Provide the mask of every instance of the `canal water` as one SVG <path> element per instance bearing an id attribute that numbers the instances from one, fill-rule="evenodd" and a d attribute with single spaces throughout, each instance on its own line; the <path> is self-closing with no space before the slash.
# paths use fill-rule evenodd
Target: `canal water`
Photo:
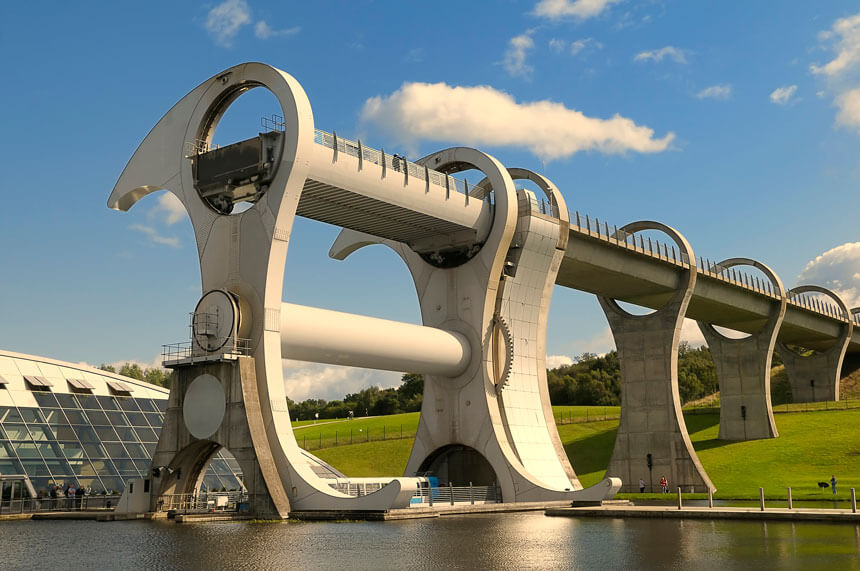
<path id="1" fill-rule="evenodd" d="M 177 524 L 170 522 L 13 521 L 0 524 L 4 544 L 0 569 L 308 569 L 358 570 L 369 569 L 723 569 L 860 569 L 860 526 L 847 524 L 638 519 L 580 519 L 549 517 L 533 513 L 488 514 L 393 522 L 299 523 L 233 523 Z"/>

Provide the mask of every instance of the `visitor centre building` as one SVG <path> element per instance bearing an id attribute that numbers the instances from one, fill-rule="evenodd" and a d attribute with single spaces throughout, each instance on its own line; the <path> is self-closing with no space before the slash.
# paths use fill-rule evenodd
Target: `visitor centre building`
<path id="1" fill-rule="evenodd" d="M 0 350 L 0 475 L 5 479 L 18 476 L 29 480 L 35 492 L 45 494 L 54 486 L 81 485 L 90 494 L 123 492 L 127 480 L 147 477 L 167 406 L 169 391 L 158 386 L 87 366 Z M 242 488 L 240 468 L 235 460 L 222 450 L 213 458 L 201 484 L 208 490 L 236 490 Z"/>

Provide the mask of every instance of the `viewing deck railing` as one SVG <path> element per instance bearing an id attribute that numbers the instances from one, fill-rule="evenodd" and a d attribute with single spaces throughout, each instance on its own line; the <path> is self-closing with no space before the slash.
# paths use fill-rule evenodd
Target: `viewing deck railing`
<path id="1" fill-rule="evenodd" d="M 464 504 L 474 504 L 497 503 L 502 501 L 501 490 L 496 486 L 454 486 L 450 484 L 435 486 L 421 486 L 413 496 L 410 505 L 434 506 Z"/>
<path id="2" fill-rule="evenodd" d="M 157 511 L 172 511 L 187 512 L 192 511 L 209 512 L 216 511 L 231 512 L 240 511 L 241 505 L 247 503 L 248 495 L 246 491 L 233 491 L 229 492 L 202 492 L 195 494 L 167 494 L 160 496 L 156 506 Z"/>
<path id="3" fill-rule="evenodd" d="M 617 226 L 609 226 L 607 222 L 575 212 L 571 219 L 571 229 L 575 231 L 619 247 L 684 268 L 690 268 L 690 261 L 687 255 L 677 250 L 675 244 L 669 245 L 639 234 L 631 234 L 618 229 Z M 779 294 L 773 290 L 771 282 L 737 268 L 721 268 L 719 264 L 701 256 L 695 269 L 698 273 L 773 299 L 779 299 Z M 793 306 L 840 321 L 846 322 L 850 319 L 836 304 L 822 299 L 817 295 L 810 295 L 805 293 L 788 298 L 788 303 Z M 860 325 L 860 314 L 855 314 L 850 317 L 856 324 Z"/>

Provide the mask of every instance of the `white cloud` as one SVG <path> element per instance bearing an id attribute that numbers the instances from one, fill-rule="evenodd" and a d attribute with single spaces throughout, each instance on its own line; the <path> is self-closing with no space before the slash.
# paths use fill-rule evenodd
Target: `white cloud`
<path id="1" fill-rule="evenodd" d="M 361 114 L 362 120 L 373 123 L 388 133 L 401 136 L 405 133 L 410 140 L 455 141 L 462 144 L 525 148 L 544 160 L 566 157 L 580 151 L 593 150 L 605 153 L 623 153 L 629 151 L 645 153 L 662 152 L 668 148 L 674 137 L 672 131 L 661 138 L 654 138 L 654 130 L 617 114 L 609 119 L 587 117 L 581 112 L 548 100 L 519 103 L 510 95 L 488 86 L 464 87 L 444 84 L 406 83 L 389 96 L 377 96 L 366 100 Z"/>
<path id="2" fill-rule="evenodd" d="M 402 373 L 288 360 L 283 360 L 284 384 L 286 395 L 295 402 L 300 402 L 309 398 L 321 398 L 327 400 L 342 400 L 345 395 L 373 386 L 384 388 L 396 387 L 401 384 Z"/>
<path id="3" fill-rule="evenodd" d="M 245 0 L 226 0 L 209 11 L 204 27 L 213 37 L 218 44 L 231 48 L 233 40 L 241 28 L 251 22 L 250 8 Z"/>
<path id="4" fill-rule="evenodd" d="M 832 290 L 843 299 L 849 308 L 860 306 L 860 242 L 848 242 L 824 252 L 806 265 L 797 278 L 797 284 L 809 284 L 820 285 Z"/>
<path id="5" fill-rule="evenodd" d="M 549 42 L 548 44 L 551 50 L 557 53 L 560 53 L 564 51 L 567 45 L 567 41 L 565 40 L 553 38 Z"/>
<path id="6" fill-rule="evenodd" d="M 773 103 L 781 105 L 787 104 L 791 100 L 797 89 L 797 85 L 792 85 L 790 86 L 785 86 L 775 89 L 770 95 L 770 99 Z"/>
<path id="7" fill-rule="evenodd" d="M 856 128 L 860 134 L 860 88 L 856 88 L 839 94 L 835 100 L 838 110 L 836 120 L 837 124 L 843 126 Z"/>
<path id="8" fill-rule="evenodd" d="M 164 217 L 164 222 L 168 225 L 172 225 L 188 217 L 185 207 L 173 192 L 165 191 L 158 197 L 157 203 L 149 213 L 150 217 Z"/>
<path id="9" fill-rule="evenodd" d="M 546 367 L 549 369 L 555 369 L 561 366 L 569 365 L 573 364 L 573 360 L 571 357 L 564 355 L 548 355 L 546 358 Z"/>
<path id="10" fill-rule="evenodd" d="M 180 248 L 180 242 L 178 238 L 174 237 L 168 237 L 160 235 L 157 230 L 151 227 L 139 224 L 135 224 L 128 227 L 132 230 L 140 232 L 144 234 L 153 242 L 159 244 L 170 246 L 176 248 Z"/>
<path id="11" fill-rule="evenodd" d="M 683 64 L 687 63 L 685 52 L 684 50 L 671 46 L 666 46 L 657 50 L 644 51 L 639 53 L 634 56 L 634 61 L 650 61 L 659 62 L 668 57 L 678 63 Z"/>
<path id="12" fill-rule="evenodd" d="M 570 344 L 571 352 L 577 355 L 581 355 L 584 353 L 590 353 L 599 355 L 603 355 L 610 351 L 615 350 L 615 342 L 610 328 L 607 324 L 605 328 L 591 337 L 586 339 L 575 340 Z"/>
<path id="13" fill-rule="evenodd" d="M 526 63 L 527 53 L 534 48 L 534 42 L 531 35 L 534 32 L 530 30 L 510 40 L 507 51 L 505 53 L 503 64 L 509 75 L 514 76 L 528 77 L 534 69 Z"/>
<path id="14" fill-rule="evenodd" d="M 277 30 L 271 28 L 265 20 L 260 20 L 255 24 L 254 33 L 257 38 L 265 40 L 273 37 L 294 35 L 301 30 L 301 26 L 295 26 L 290 28 Z"/>
<path id="15" fill-rule="evenodd" d="M 561 53 L 567 51 L 572 55 L 577 55 L 585 49 L 591 47 L 598 49 L 600 49 L 604 46 L 599 42 L 596 42 L 594 39 L 589 37 L 575 40 L 569 43 L 565 40 L 559 39 L 551 39 L 549 42 L 550 49 L 556 53 Z"/>
<path id="16" fill-rule="evenodd" d="M 705 99 L 705 98 L 725 100 L 731 96 L 732 90 L 731 85 L 714 85 L 706 88 L 697 93 L 696 97 L 700 99 Z"/>
<path id="17" fill-rule="evenodd" d="M 607 9 L 612 4 L 617 3 L 621 0 L 540 0 L 535 7 L 534 12 L 537 16 L 544 17 L 554 20 L 564 18 L 571 17 L 583 20 L 597 16 Z"/>
<path id="18" fill-rule="evenodd" d="M 838 38 L 833 47 L 837 54 L 835 58 L 823 66 L 811 65 L 810 68 L 813 73 L 833 77 L 839 75 L 860 64 L 860 13 L 852 16 L 836 20 L 830 30 L 819 34 L 822 40 Z"/>

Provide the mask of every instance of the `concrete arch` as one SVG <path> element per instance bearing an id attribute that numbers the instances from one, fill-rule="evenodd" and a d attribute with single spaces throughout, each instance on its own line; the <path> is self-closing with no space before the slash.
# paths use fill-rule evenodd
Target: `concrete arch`
<path id="1" fill-rule="evenodd" d="M 615 445 L 605 477 L 619 477 L 624 483 L 621 491 L 637 491 L 640 478 L 654 490 L 654 473 L 668 476 L 670 485 L 701 491 L 715 489 L 703 468 L 691 443 L 682 414 L 678 386 L 678 350 L 681 328 L 696 282 L 695 258 L 690 244 L 678 231 L 662 223 L 651 221 L 637 221 L 622 227 L 615 237 L 647 230 L 660 230 L 672 239 L 689 262 L 679 279 L 679 286 L 663 306 L 648 315 L 633 315 L 621 308 L 615 300 L 598 295 L 598 300 L 608 320 L 615 341 L 621 368 L 621 415 Z"/>
<path id="2" fill-rule="evenodd" d="M 451 483 L 456 486 L 466 486 L 470 485 L 483 486 L 490 486 L 497 485 L 499 478 L 493 466 L 481 452 L 469 446 L 453 443 L 442 446 L 429 454 L 419 468 L 419 473 L 428 476 L 435 476 L 439 478 L 440 485 Z"/>
<path id="3" fill-rule="evenodd" d="M 738 257 L 724 260 L 712 266 L 709 270 L 720 274 L 733 267 L 742 266 L 754 267 L 762 272 L 770 281 L 774 291 L 779 296 L 779 303 L 775 305 L 767 321 L 760 331 L 777 331 L 786 310 L 787 300 L 786 292 L 780 278 L 770 267 L 763 263 L 749 258 Z M 699 322 L 700 328 L 707 328 L 709 332 L 727 342 L 742 341 L 744 339 L 731 339 L 722 334 L 714 328 L 711 323 Z"/>
<path id="4" fill-rule="evenodd" d="M 657 221 L 642 220 L 630 223 L 617 230 L 613 237 L 620 240 L 622 236 L 648 230 L 660 231 L 669 237 L 678 247 L 681 254 L 687 258 L 688 268 L 686 275 L 680 282 L 679 286 L 668 301 L 660 308 L 651 313 L 644 315 L 634 315 L 623 309 L 614 299 L 598 296 L 599 300 L 605 311 L 609 310 L 623 317 L 635 318 L 646 318 L 663 312 L 674 313 L 676 304 L 684 304 L 684 312 L 695 287 L 697 274 L 693 249 L 685 237 L 678 231 L 672 227 Z"/>
<path id="5" fill-rule="evenodd" d="M 711 351 L 720 384 L 721 397 L 719 438 L 726 440 L 746 440 L 778 437 L 778 432 L 773 415 L 770 391 L 770 371 L 773 351 L 778 333 L 786 312 L 787 300 L 782 282 L 776 273 L 763 263 L 747 258 L 731 258 L 714 265 L 710 270 L 719 273 L 740 265 L 752 266 L 760 270 L 770 280 L 779 301 L 773 305 L 767 320 L 758 331 L 743 339 L 731 339 L 719 332 L 712 324 L 699 321 L 698 325 Z"/>
<path id="6" fill-rule="evenodd" d="M 786 292 L 786 297 L 790 299 L 801 294 L 811 292 L 825 295 L 834 300 L 846 322 L 843 327 L 841 336 L 835 339 L 833 345 L 826 349 L 808 356 L 801 356 L 783 343 L 778 343 L 778 349 L 786 368 L 794 402 L 838 401 L 840 377 L 844 357 L 852 336 L 854 325 L 852 312 L 841 298 L 833 291 L 818 285 L 801 285 Z"/>

